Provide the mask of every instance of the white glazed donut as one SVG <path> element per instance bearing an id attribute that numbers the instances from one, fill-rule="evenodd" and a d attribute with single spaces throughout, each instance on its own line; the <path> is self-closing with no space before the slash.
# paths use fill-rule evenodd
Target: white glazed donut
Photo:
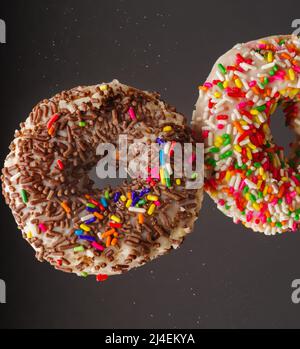
<path id="1" fill-rule="evenodd" d="M 300 128 L 299 112 L 300 102 L 300 39 L 295 36 L 274 36 L 244 44 L 237 45 L 217 60 L 205 84 L 199 88 L 200 92 L 193 118 L 193 126 L 197 131 L 201 131 L 205 144 L 206 190 L 217 204 L 219 209 L 236 222 L 242 222 L 245 226 L 268 235 L 297 230 L 300 222 L 300 181 L 299 168 L 300 146 L 299 142 Z M 279 105 L 284 110 L 287 124 L 296 132 L 296 140 L 292 146 L 292 153 L 289 159 L 285 157 L 282 147 L 275 144 L 269 127 L 271 116 Z"/>
<path id="2" fill-rule="evenodd" d="M 128 135 L 128 141 L 157 142 L 171 153 L 171 146 L 177 143 L 191 142 L 190 130 L 186 125 L 186 118 L 160 99 L 158 94 L 141 91 L 124 85 L 115 80 L 111 83 L 85 87 L 80 87 L 60 93 L 48 100 L 44 100 L 35 107 L 26 121 L 21 124 L 10 147 L 10 152 L 6 159 L 2 175 L 3 193 L 22 232 L 23 236 L 35 250 L 38 260 L 47 261 L 57 269 L 66 272 L 75 273 L 81 276 L 96 275 L 98 281 L 103 281 L 110 275 L 122 273 L 139 266 L 179 246 L 192 228 L 201 206 L 202 198 L 202 187 L 198 189 L 187 189 L 186 184 L 195 180 L 185 178 L 173 180 L 171 170 L 161 167 L 163 175 L 130 180 L 115 188 L 97 189 L 87 174 L 97 163 L 100 157 L 96 155 L 96 147 L 101 143 L 117 144 L 118 135 Z"/>

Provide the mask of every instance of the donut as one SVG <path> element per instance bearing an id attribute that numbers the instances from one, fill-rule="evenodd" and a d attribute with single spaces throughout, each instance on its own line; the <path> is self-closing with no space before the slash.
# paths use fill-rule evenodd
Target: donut
<path id="1" fill-rule="evenodd" d="M 300 222 L 300 177 L 299 173 L 300 137 L 299 103 L 300 99 L 300 38 L 292 35 L 279 35 L 237 45 L 218 59 L 205 83 L 199 87 L 199 96 L 193 116 L 193 127 L 197 133 L 202 135 L 205 149 L 205 189 L 223 213 L 237 223 L 241 222 L 247 228 L 269 235 L 297 230 Z M 295 132 L 295 139 L 291 145 L 291 152 L 285 156 L 283 147 L 275 144 L 270 127 L 270 117 L 279 106 L 284 112 L 286 123 Z"/>
<path id="2" fill-rule="evenodd" d="M 57 94 L 52 98 L 43 100 L 35 106 L 26 121 L 21 123 L 10 146 L 10 152 L 6 159 L 2 173 L 2 192 L 12 212 L 24 239 L 32 246 L 39 261 L 49 263 L 57 270 L 82 276 L 96 275 L 97 281 L 103 281 L 112 275 L 124 273 L 170 251 L 180 246 L 186 235 L 190 233 L 201 206 L 203 187 L 189 189 L 187 184 L 193 182 L 197 176 L 172 178 L 172 148 L 178 144 L 193 142 L 186 118 L 166 103 L 162 101 L 157 93 L 144 92 L 115 81 L 92 86 L 82 86 Z M 169 167 L 161 162 L 155 176 L 151 167 L 147 168 L 147 176 L 126 178 L 121 184 L 99 188 L 90 177 L 90 172 L 106 154 L 99 155 L 97 151 L 99 144 L 112 144 L 116 146 L 116 158 L 120 157 L 118 140 L 120 135 L 126 135 L 130 144 L 155 142 L 160 148 L 159 156 L 165 158 L 170 155 Z M 135 158 L 135 150 L 128 153 L 128 157 Z"/>

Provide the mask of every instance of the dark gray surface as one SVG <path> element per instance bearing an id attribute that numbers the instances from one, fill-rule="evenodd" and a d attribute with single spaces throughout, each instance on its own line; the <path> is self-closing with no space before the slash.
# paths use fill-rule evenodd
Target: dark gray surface
<path id="1" fill-rule="evenodd" d="M 54 271 L 48 264 L 39 264 L 34 258 L 33 250 L 22 239 L 10 212 L 1 199 L 0 277 L 7 282 L 7 305 L 0 304 L 0 327 L 18 328 L 57 327 L 102 328 L 234 328 L 265 327 L 276 328 L 299 327 L 300 306 L 291 303 L 291 281 L 300 277 L 300 233 L 290 233 L 270 239 L 235 224 L 216 210 L 210 198 L 206 198 L 194 231 L 179 250 L 126 275 L 112 278 L 102 284 L 95 283 L 94 278 L 84 279 Z M 4 159 L 15 128 L 27 115 L 36 102 L 57 92 L 81 84 L 92 84 L 117 78 L 122 82 L 144 89 L 159 90 L 165 99 L 177 106 L 178 110 L 190 116 L 197 97 L 197 85 L 204 81 L 216 59 L 236 43 L 274 34 L 292 32 L 291 21 L 300 16 L 300 1 L 285 1 L 279 6 L 273 1 L 148 1 L 65 1 L 24 1 L 0 2 L 0 17 L 6 20 L 8 36 L 6 45 L 0 45 L 1 117 L 1 164 Z M 283 129 L 283 123 L 278 119 L 273 127 L 277 140 L 287 145 L 289 133 Z"/>

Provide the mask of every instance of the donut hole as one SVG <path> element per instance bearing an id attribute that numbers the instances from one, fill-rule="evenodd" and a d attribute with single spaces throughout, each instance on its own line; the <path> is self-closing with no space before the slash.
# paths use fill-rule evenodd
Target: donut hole
<path id="1" fill-rule="evenodd" d="M 150 159 L 150 153 L 147 147 L 147 142 L 141 140 L 134 142 L 129 145 L 128 150 L 127 157 L 116 160 L 115 155 L 115 151 L 109 150 L 105 150 L 103 156 L 96 156 L 96 164 L 88 172 L 88 176 L 94 183 L 94 188 L 99 190 L 106 189 L 109 187 L 114 188 L 121 187 L 129 183 L 136 178 L 147 178 L 148 172 L 148 167 Z M 119 152 L 118 146 L 114 149 Z"/>
<path id="2" fill-rule="evenodd" d="M 89 171 L 88 175 L 90 179 L 94 182 L 94 186 L 98 189 L 104 189 L 110 186 L 111 187 L 118 187 L 123 185 L 125 179 L 123 178 L 119 178 L 117 175 L 117 178 L 103 178 L 103 179 L 98 177 L 96 171 L 96 166 L 95 166 Z M 129 175 L 126 179 L 130 179 Z"/>
<path id="3" fill-rule="evenodd" d="M 283 147 L 285 156 L 287 159 L 290 155 L 291 151 L 290 143 L 291 144 L 295 137 L 295 135 L 292 129 L 286 125 L 286 117 L 282 109 L 283 108 L 278 108 L 275 112 L 271 117 L 271 121 L 270 126 L 272 133 L 274 141 L 278 146 Z"/>

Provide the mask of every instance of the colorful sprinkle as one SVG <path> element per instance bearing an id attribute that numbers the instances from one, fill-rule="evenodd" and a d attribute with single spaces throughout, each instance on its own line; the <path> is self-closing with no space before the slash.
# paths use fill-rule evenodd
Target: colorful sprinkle
<path id="1" fill-rule="evenodd" d="M 61 205 L 61 206 L 66 212 L 67 213 L 69 214 L 71 211 L 71 210 L 67 203 L 66 202 L 62 202 Z"/>
<path id="2" fill-rule="evenodd" d="M 147 213 L 149 214 L 147 215 L 151 215 L 149 216 L 153 215 L 154 211 L 155 211 L 156 205 L 155 204 L 151 204 L 149 208 Z"/>
<path id="3" fill-rule="evenodd" d="M 47 124 L 47 126 L 48 130 L 52 128 L 53 124 L 59 119 L 59 114 L 54 114 L 50 119 Z"/>
<path id="4" fill-rule="evenodd" d="M 116 192 L 114 195 L 113 200 L 116 204 L 119 200 L 121 196 L 121 193 L 120 192 Z"/>
<path id="5" fill-rule="evenodd" d="M 163 132 L 169 132 L 173 131 L 173 128 L 170 126 L 166 126 L 163 128 Z"/>
<path id="6" fill-rule="evenodd" d="M 145 213 L 146 211 L 147 210 L 143 208 L 131 207 L 129 208 L 129 212 L 138 213 Z"/>
<path id="7" fill-rule="evenodd" d="M 121 219 L 117 216 L 115 215 L 113 215 L 109 218 L 111 218 L 111 220 L 117 223 L 121 223 Z"/>
<path id="8" fill-rule="evenodd" d="M 83 235 L 79 235 L 79 239 L 84 240 L 91 242 L 96 241 L 96 238 L 92 236 Z"/>
<path id="9" fill-rule="evenodd" d="M 111 228 L 120 228 L 123 226 L 121 225 L 123 224 L 119 223 L 110 222 L 109 225 Z"/>
<path id="10" fill-rule="evenodd" d="M 62 161 L 61 160 L 57 160 L 57 164 L 60 170 L 63 170 L 64 169 L 64 165 Z"/>
<path id="11" fill-rule="evenodd" d="M 101 85 L 100 88 L 101 91 L 107 91 L 108 89 L 108 85 L 104 84 L 106 85 Z"/>
<path id="12" fill-rule="evenodd" d="M 108 206 L 108 204 L 106 198 L 102 197 L 100 201 L 102 202 L 100 203 L 104 206 L 103 207 L 107 208 Z"/>
<path id="13" fill-rule="evenodd" d="M 93 213 L 96 218 L 100 220 L 103 220 L 104 218 L 105 217 L 101 214 L 97 212 L 95 212 Z"/>
<path id="14" fill-rule="evenodd" d="M 96 281 L 99 282 L 103 282 L 107 280 L 108 279 L 108 275 L 102 274 L 100 274 L 96 276 Z"/>
<path id="15" fill-rule="evenodd" d="M 139 213 L 138 216 L 138 222 L 140 225 L 144 224 L 144 215 L 141 213 Z"/>
<path id="16" fill-rule="evenodd" d="M 83 246 L 80 246 L 76 247 L 73 249 L 75 253 L 80 252 L 84 252 L 85 250 Z"/>
<path id="17" fill-rule="evenodd" d="M 88 232 L 92 231 L 91 230 L 91 228 L 84 224 L 81 224 L 80 227 L 83 231 Z"/>
<path id="18" fill-rule="evenodd" d="M 48 229 L 46 225 L 42 223 L 41 222 L 38 226 L 39 228 L 42 232 L 46 232 Z"/>
<path id="19" fill-rule="evenodd" d="M 98 250 L 102 252 L 103 251 L 106 249 L 101 245 L 95 242 L 93 242 L 92 244 L 92 248 L 93 247 Z"/>
<path id="20" fill-rule="evenodd" d="M 26 203 L 24 204 L 28 203 L 28 198 L 26 190 L 22 189 L 21 191 L 21 195 L 23 203 Z"/>
<path id="21" fill-rule="evenodd" d="M 225 67 L 221 64 L 218 64 L 218 68 L 220 72 L 224 75 L 228 72 L 227 71 Z"/>
<path id="22" fill-rule="evenodd" d="M 130 107 L 128 112 L 130 117 L 132 120 L 136 120 L 136 115 L 134 109 L 131 107 Z"/>
<path id="23" fill-rule="evenodd" d="M 158 201 L 159 197 L 158 199 L 158 196 L 154 195 L 148 195 L 147 198 L 147 200 L 152 201 Z"/>

